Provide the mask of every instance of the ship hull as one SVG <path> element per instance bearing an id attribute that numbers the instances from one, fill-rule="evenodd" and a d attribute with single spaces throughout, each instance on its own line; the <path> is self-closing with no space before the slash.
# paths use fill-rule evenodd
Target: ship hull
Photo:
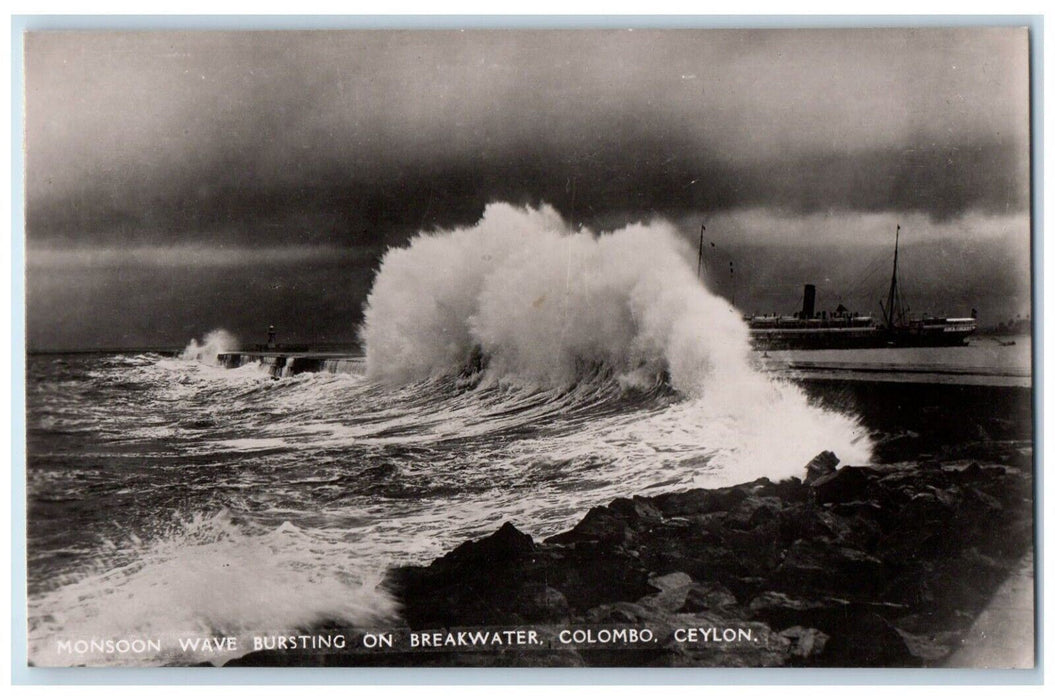
<path id="1" fill-rule="evenodd" d="M 973 330 L 935 328 L 890 330 L 883 328 L 833 329 L 751 329 L 751 342 L 754 348 L 761 350 L 780 350 L 857 349 L 903 347 L 945 347 L 965 345 Z"/>

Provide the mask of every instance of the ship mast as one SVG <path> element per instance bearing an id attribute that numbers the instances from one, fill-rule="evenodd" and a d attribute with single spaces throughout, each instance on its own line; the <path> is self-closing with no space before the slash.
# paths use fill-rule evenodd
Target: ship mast
<path id="1" fill-rule="evenodd" d="M 698 259 L 697 276 L 699 280 L 702 280 L 703 254 L 704 248 L 704 239 L 705 225 L 701 224 L 698 253 Z"/>
<path id="2" fill-rule="evenodd" d="M 903 320 L 904 313 L 902 307 L 902 302 L 898 288 L 897 275 L 898 250 L 899 244 L 900 226 L 898 223 L 896 232 L 895 245 L 895 252 L 891 282 L 886 305 L 884 309 L 887 327 L 892 330 L 897 322 Z"/>

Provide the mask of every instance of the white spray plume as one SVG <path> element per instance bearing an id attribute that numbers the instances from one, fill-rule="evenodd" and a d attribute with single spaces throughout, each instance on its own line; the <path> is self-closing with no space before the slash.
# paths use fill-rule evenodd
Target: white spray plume
<path id="1" fill-rule="evenodd" d="M 218 362 L 218 354 L 238 350 L 239 344 L 237 338 L 224 329 L 216 329 L 205 335 L 201 344 L 193 338 L 179 356 L 184 360 L 194 360 L 214 365 Z"/>
<path id="2" fill-rule="evenodd" d="M 491 204 L 476 225 L 447 232 L 419 234 L 407 247 L 387 251 L 366 304 L 361 332 L 369 378 L 382 382 L 403 383 L 460 372 L 477 349 L 487 360 L 483 382 L 505 382 L 527 386 L 559 386 L 577 380 L 585 365 L 604 365 L 624 387 L 648 385 L 665 370 L 674 389 L 691 401 L 690 411 L 712 444 L 700 447 L 733 449 L 746 459 L 741 476 L 797 476 L 807 460 L 821 450 L 832 449 L 845 460 L 864 461 L 870 459 L 870 443 L 856 419 L 812 406 L 799 388 L 769 378 L 750 364 L 749 332 L 738 311 L 696 279 L 690 248 L 669 223 L 635 224 L 606 234 L 572 230 L 551 207 L 519 208 L 506 204 Z"/>
<path id="3" fill-rule="evenodd" d="M 687 251 L 670 224 L 634 225 L 599 237 L 588 231 L 572 232 L 551 207 L 520 209 L 504 204 L 492 204 L 476 226 L 438 234 L 421 234 L 407 247 L 387 252 L 367 303 L 362 338 L 367 351 L 367 373 L 374 379 L 403 382 L 444 374 L 460 367 L 475 347 L 489 359 L 488 373 L 494 377 L 548 384 L 572 381 L 583 362 L 606 365 L 625 380 L 667 370 L 676 390 L 695 395 L 718 366 L 746 365 L 749 335 L 736 310 L 723 299 L 705 291 L 686 261 Z"/>

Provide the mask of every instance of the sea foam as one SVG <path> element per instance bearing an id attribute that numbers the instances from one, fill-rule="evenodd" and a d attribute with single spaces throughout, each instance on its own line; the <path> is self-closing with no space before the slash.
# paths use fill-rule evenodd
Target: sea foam
<path id="1" fill-rule="evenodd" d="M 871 451 L 866 433 L 854 418 L 811 406 L 800 389 L 767 376 L 752 365 L 748 330 L 739 312 L 728 301 L 710 292 L 693 271 L 691 247 L 668 222 L 635 224 L 607 233 L 573 229 L 550 207 L 524 208 L 492 203 L 475 226 L 416 236 L 407 246 L 387 251 L 366 304 L 360 335 L 366 350 L 366 376 L 377 381 L 399 384 L 465 372 L 480 357 L 484 385 L 498 383 L 545 389 L 570 385 L 583 378 L 585 368 L 606 367 L 624 388 L 645 388 L 662 376 L 685 401 L 676 408 L 648 419 L 657 435 L 675 432 L 690 441 L 695 434 L 703 449 L 738 455 L 727 468 L 726 478 L 799 476 L 805 461 L 821 450 L 832 449 L 845 460 L 867 461 Z"/>
<path id="2" fill-rule="evenodd" d="M 490 377 L 549 385 L 573 382 L 584 363 L 602 364 L 614 370 L 623 381 L 633 382 L 645 375 L 668 371 L 674 388 L 688 395 L 697 395 L 719 372 L 746 365 L 748 334 L 735 309 L 727 301 L 706 291 L 686 262 L 688 251 L 670 224 L 635 225 L 601 236 L 588 231 L 572 232 L 552 208 L 522 209 L 503 204 L 489 205 L 481 221 L 473 227 L 415 237 L 408 247 L 388 250 L 367 302 L 361 335 L 366 351 L 368 377 L 401 383 L 457 371 L 477 349 L 487 358 Z"/>
<path id="3" fill-rule="evenodd" d="M 111 543 L 112 557 L 128 561 L 123 566 L 82 574 L 78 581 L 49 592 L 31 602 L 30 657 L 36 665 L 136 665 L 145 659 L 112 650 L 92 648 L 85 654 L 64 655 L 55 640 L 159 639 L 164 652 L 147 658 L 152 663 L 222 662 L 231 656 L 183 649 L 179 639 L 197 636 L 231 636 L 267 633 L 287 634 L 326 622 L 352 626 L 391 622 L 398 607 L 378 586 L 377 572 L 363 572 L 353 548 L 336 538 L 286 523 L 272 529 L 238 522 L 225 508 L 217 512 L 174 519 L 168 532 L 147 542 L 130 533 L 128 541 Z"/>
<path id="4" fill-rule="evenodd" d="M 223 329 L 216 329 L 206 334 L 200 345 L 196 339 L 192 339 L 181 353 L 180 357 L 185 360 L 195 360 L 214 365 L 218 363 L 218 354 L 239 349 L 239 341 L 235 336 Z"/>

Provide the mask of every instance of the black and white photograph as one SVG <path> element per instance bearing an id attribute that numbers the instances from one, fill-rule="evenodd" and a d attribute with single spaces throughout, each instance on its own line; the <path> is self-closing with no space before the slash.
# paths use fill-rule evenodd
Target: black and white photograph
<path id="1" fill-rule="evenodd" d="M 1031 40 L 1030 27 L 1006 25 L 658 27 L 627 26 L 276 29 L 30 30 L 24 33 L 25 537 L 26 667 L 591 667 L 1032 669 L 1036 665 Z"/>

